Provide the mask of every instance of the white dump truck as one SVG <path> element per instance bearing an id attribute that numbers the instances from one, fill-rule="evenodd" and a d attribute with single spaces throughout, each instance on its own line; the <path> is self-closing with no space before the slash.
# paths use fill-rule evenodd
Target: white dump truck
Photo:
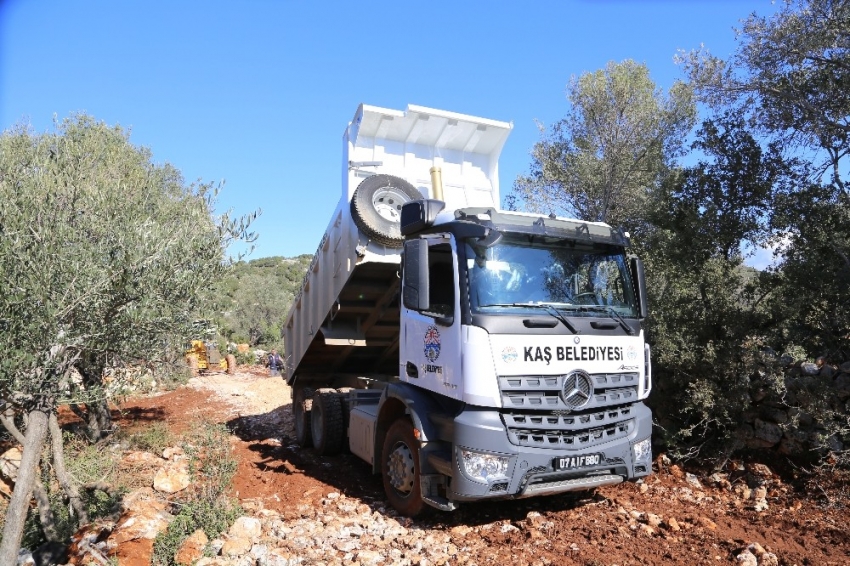
<path id="1" fill-rule="evenodd" d="M 296 442 L 327 456 L 348 449 L 381 474 L 388 501 L 401 513 L 413 517 L 428 505 L 448 512 L 463 502 L 520 498 L 595 488 L 645 476 L 651 472 L 651 413 L 643 402 L 651 390 L 650 354 L 641 325 L 647 306 L 642 262 L 627 254 L 628 234 L 604 224 L 499 209 L 498 158 L 513 124 L 412 105 L 402 112 L 361 104 L 343 135 L 342 194 L 284 324 L 286 381 L 293 389 Z"/>

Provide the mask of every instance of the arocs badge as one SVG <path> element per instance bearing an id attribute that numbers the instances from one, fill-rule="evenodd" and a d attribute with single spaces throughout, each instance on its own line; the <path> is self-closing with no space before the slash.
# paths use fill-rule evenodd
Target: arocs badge
<path id="1" fill-rule="evenodd" d="M 441 346 L 439 332 L 435 326 L 430 326 L 425 333 L 424 342 L 424 352 L 426 357 L 430 362 L 434 362 L 439 358 Z"/>

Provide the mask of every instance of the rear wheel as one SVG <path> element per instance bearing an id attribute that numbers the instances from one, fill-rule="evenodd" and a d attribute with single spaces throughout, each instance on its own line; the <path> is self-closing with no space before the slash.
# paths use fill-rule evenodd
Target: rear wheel
<path id="1" fill-rule="evenodd" d="M 357 188 L 351 200 L 351 211 L 353 220 L 363 233 L 373 240 L 388 247 L 401 247 L 403 240 L 400 230 L 400 220 L 402 204 L 423 198 L 422 194 L 412 185 L 403 179 L 391 175 L 379 174 L 364 179 Z"/>
<path id="2" fill-rule="evenodd" d="M 354 388 L 350 387 L 344 387 L 336 389 L 336 391 L 341 394 L 340 398 L 342 407 L 343 419 L 345 433 L 347 434 L 350 418 L 350 401 L 349 397 L 350 393 Z"/>
<path id="3" fill-rule="evenodd" d="M 311 411 L 312 407 L 314 390 L 308 387 L 297 387 L 294 392 L 293 405 L 294 425 L 297 444 L 302 447 L 310 447 L 312 444 L 311 419 Z"/>
<path id="4" fill-rule="evenodd" d="M 342 447 L 344 436 L 344 426 L 341 400 L 335 389 L 322 388 L 316 391 L 313 396 L 311 420 L 312 443 L 317 452 L 322 455 L 334 455 L 339 453 Z"/>
<path id="5" fill-rule="evenodd" d="M 410 517 L 417 516 L 423 510 L 424 504 L 421 493 L 419 455 L 419 443 L 414 436 L 412 424 L 407 420 L 402 418 L 394 422 L 389 429 L 383 446 L 382 457 L 382 479 L 386 495 L 391 505 L 401 514 Z"/>

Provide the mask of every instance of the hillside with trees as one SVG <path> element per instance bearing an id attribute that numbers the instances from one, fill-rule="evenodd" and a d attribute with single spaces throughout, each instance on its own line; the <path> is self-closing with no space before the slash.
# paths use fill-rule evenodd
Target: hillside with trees
<path id="1" fill-rule="evenodd" d="M 259 258 L 235 263 L 221 282 L 214 290 L 210 302 L 216 305 L 215 314 L 212 318 L 223 338 L 232 343 L 244 343 L 267 350 L 273 348 L 282 349 L 282 337 L 281 330 L 293 298 L 300 289 L 304 275 L 312 257 L 306 254 L 294 258 L 274 257 Z"/>

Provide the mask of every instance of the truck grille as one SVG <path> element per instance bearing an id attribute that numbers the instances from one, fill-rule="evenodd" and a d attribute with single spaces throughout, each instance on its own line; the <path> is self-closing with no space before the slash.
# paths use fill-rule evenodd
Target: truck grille
<path id="1" fill-rule="evenodd" d="M 586 393 L 587 397 L 581 409 L 595 409 L 612 405 L 617 405 L 636 402 L 638 398 L 639 373 L 618 373 L 586 374 L 582 372 L 571 372 L 570 374 L 558 376 L 532 376 L 498 377 L 503 406 L 507 409 L 538 409 L 550 411 L 557 410 L 571 411 L 577 408 L 576 400 Z M 579 377 L 589 377 L 593 386 L 591 391 L 584 391 L 583 379 L 578 379 L 582 395 L 575 394 L 569 395 L 570 391 L 576 391 L 577 373 Z M 565 387 L 571 390 L 566 392 Z"/>
<path id="2" fill-rule="evenodd" d="M 634 430 L 635 424 L 634 419 L 617 422 L 611 422 L 602 426 L 596 426 L 592 428 L 558 430 L 554 428 L 537 428 L 513 426 L 508 423 L 517 423 L 518 417 L 522 420 L 523 415 L 503 414 L 503 420 L 506 426 L 510 442 L 515 445 L 541 448 L 562 449 L 581 449 L 590 447 L 617 439 L 626 437 Z M 554 417 L 558 419 L 563 419 L 563 417 Z"/>

